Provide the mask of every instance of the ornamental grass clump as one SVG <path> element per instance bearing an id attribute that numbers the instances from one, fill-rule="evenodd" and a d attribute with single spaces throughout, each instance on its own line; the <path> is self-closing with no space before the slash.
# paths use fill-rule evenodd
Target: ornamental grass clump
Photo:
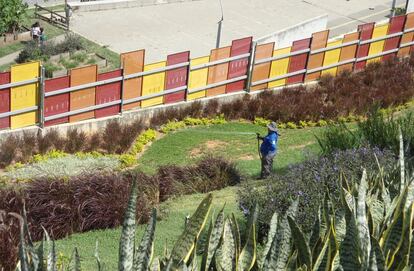
<path id="1" fill-rule="evenodd" d="M 164 201 L 170 197 L 195 193 L 204 193 L 224 188 L 224 187 L 236 185 L 241 182 L 241 176 L 234 163 L 232 163 L 222 158 L 209 156 L 200 160 L 196 165 L 181 167 L 173 165 L 167 165 L 159 168 L 156 174 L 160 187 L 159 186 L 160 200 Z"/>

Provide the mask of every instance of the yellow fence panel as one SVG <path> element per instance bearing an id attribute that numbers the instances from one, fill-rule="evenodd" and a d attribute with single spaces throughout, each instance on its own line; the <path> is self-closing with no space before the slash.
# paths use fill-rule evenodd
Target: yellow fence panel
<path id="1" fill-rule="evenodd" d="M 166 71 L 144 76 L 143 81 L 142 96 L 144 96 L 161 92 L 164 90 L 165 72 Z M 147 107 L 162 104 L 163 102 L 163 96 L 153 98 L 141 101 L 141 107 Z M 144 71 L 148 71 L 161 68 L 166 66 L 166 61 L 156 63 L 144 65 Z"/>
<path id="2" fill-rule="evenodd" d="M 38 105 L 38 83 L 33 83 L 27 85 L 16 87 L 11 88 L 11 98 L 10 105 L 11 111 L 22 109 Z M 24 64 L 15 65 L 11 67 L 11 83 L 18 82 L 33 79 L 39 77 L 40 62 L 32 62 Z M 19 128 L 28 126 L 35 125 L 37 121 L 37 111 L 26 113 L 11 117 L 11 129 Z"/>
<path id="3" fill-rule="evenodd" d="M 340 48 L 338 49 L 337 49 L 326 51 L 324 60 L 323 65 L 323 66 L 327 66 L 338 63 L 339 61 L 341 50 L 341 48 Z M 338 68 L 339 67 L 335 67 L 333 68 L 327 69 L 323 71 L 322 70 L 322 75 L 330 74 L 334 76 L 336 76 L 336 75 Z M 342 44 L 342 40 L 338 40 L 340 41 L 336 41 L 328 42 L 327 47 L 327 48 L 335 46 Z"/>
<path id="4" fill-rule="evenodd" d="M 369 56 L 377 54 L 383 52 L 384 45 L 385 43 L 385 40 L 380 41 L 371 43 L 368 55 Z M 388 31 L 389 24 L 387 24 L 380 26 L 376 26 L 374 29 L 372 37 L 373 39 L 386 36 Z M 367 64 L 381 60 L 381 57 L 376 57 L 378 58 L 374 58 L 367 61 Z"/>
<path id="5" fill-rule="evenodd" d="M 289 62 L 289 57 L 286 57 L 286 58 L 278 60 L 272 61 L 271 67 L 270 74 L 269 78 L 280 76 L 287 74 L 288 70 Z M 269 88 L 274 88 L 280 86 L 286 85 L 286 79 L 282 79 L 271 82 L 269 82 L 268 87 Z M 278 49 L 273 52 L 273 57 L 286 54 L 290 53 L 291 49 L 291 47 L 286 48 Z"/>
<path id="6" fill-rule="evenodd" d="M 193 89 L 206 86 L 207 84 L 208 72 L 208 68 L 202 68 L 204 69 L 195 70 L 190 72 L 189 78 L 188 89 Z M 209 62 L 209 56 L 204 56 L 206 57 L 201 57 L 193 59 L 190 62 L 190 66 L 193 67 L 199 65 L 204 64 Z M 202 90 L 197 92 L 189 94 L 188 95 L 188 100 L 192 100 L 201 98 L 206 97 L 206 90 Z"/>

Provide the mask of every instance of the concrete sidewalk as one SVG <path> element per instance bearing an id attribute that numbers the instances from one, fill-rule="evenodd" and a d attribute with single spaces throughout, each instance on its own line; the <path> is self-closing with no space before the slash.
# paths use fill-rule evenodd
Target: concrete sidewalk
<path id="1" fill-rule="evenodd" d="M 100 44 L 107 46 L 118 53 L 145 48 L 147 61 L 165 60 L 166 55 L 191 49 L 191 57 L 208 55 L 211 49 L 215 46 L 217 31 L 217 23 L 221 16 L 219 0 L 202 0 L 198 1 L 155 6 L 141 7 L 101 11 L 74 13 L 71 19 L 71 28 L 82 35 Z M 221 46 L 229 45 L 233 39 L 251 36 L 258 38 L 323 14 L 329 14 L 328 26 L 332 29 L 331 36 L 337 35 L 354 30 L 360 24 L 368 22 L 384 20 L 389 13 L 391 5 L 391 0 L 222 0 L 224 11 L 224 17 Z M 396 0 L 399 5 L 405 4 L 405 0 Z"/>

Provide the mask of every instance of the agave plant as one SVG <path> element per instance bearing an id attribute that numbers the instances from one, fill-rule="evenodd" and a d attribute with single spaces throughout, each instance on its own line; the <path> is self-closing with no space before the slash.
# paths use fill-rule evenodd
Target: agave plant
<path id="1" fill-rule="evenodd" d="M 340 204 L 335 206 L 327 193 L 322 202 L 310 236 L 305 235 L 295 218 L 298 207 L 298 200 L 294 201 L 288 210 L 283 214 L 275 213 L 271 220 L 267 241 L 260 253 L 257 247 L 256 235 L 257 206 L 251 213 L 243 239 L 235 215 L 225 216 L 223 207 L 215 219 L 211 218 L 203 246 L 198 249 L 200 235 L 207 224 L 211 208 L 212 194 L 207 195 L 190 218 L 186 221 L 184 231 L 175 243 L 171 252 L 166 251 L 162 258 L 153 258 L 154 237 L 156 224 L 156 210 L 154 209 L 149 223 L 139 244 L 135 241 L 137 188 L 134 180 L 124 219 L 120 241 L 118 269 L 124 271 L 214 270 L 223 271 L 275 270 L 322 270 L 326 271 L 345 270 L 395 270 L 400 271 L 411 270 L 414 265 L 414 240 L 413 236 L 414 202 L 414 180 L 406 175 L 403 147 L 401 142 L 399 159 L 400 173 L 398 177 L 389 178 L 382 173 L 373 180 L 368 180 L 365 170 L 359 183 L 350 186 L 345 178 L 339 178 L 342 187 Z M 45 230 L 45 239 L 35 248 L 31 240 L 25 216 L 25 209 L 22 216 L 11 214 L 20 220 L 20 241 L 18 270 L 26 271 L 47 270 L 81 270 L 80 258 L 75 247 L 70 263 L 66 266 L 58 266 L 55 245 Z M 99 257 L 98 244 L 95 253 L 98 270 L 103 270 L 103 265 Z M 197 255 L 198 250 L 202 251 L 202 259 L 200 264 Z"/>

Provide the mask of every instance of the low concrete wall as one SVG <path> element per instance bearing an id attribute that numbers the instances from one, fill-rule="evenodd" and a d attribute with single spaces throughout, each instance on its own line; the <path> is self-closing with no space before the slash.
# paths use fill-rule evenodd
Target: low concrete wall
<path id="1" fill-rule="evenodd" d="M 79 1 L 72 1 L 68 3 L 71 8 L 73 12 L 79 12 L 96 11 L 112 9 L 126 8 L 146 6 L 159 5 L 164 4 L 184 2 L 197 1 L 200 0 L 98 0 L 96 1 L 81 2 Z"/>
<path id="2" fill-rule="evenodd" d="M 57 125 L 50 127 L 46 127 L 42 129 L 38 126 L 34 126 L 11 130 L 4 130 L 0 131 L 0 142 L 7 138 L 7 136 L 12 135 L 19 136 L 26 132 L 33 133 L 46 133 L 52 130 L 56 130 L 64 137 L 68 131 L 75 128 L 88 134 L 101 130 L 112 120 L 118 120 L 120 123 L 125 124 L 131 123 L 136 120 L 140 119 L 148 123 L 153 116 L 158 113 L 172 107 L 178 109 L 188 106 L 196 101 L 187 101 L 189 102 L 183 102 L 152 107 L 133 110 L 124 112 L 122 116 L 118 115 L 99 119 L 94 119 L 73 123 L 69 123 Z M 220 103 L 230 102 L 231 101 L 239 98 L 246 94 L 245 90 L 231 94 L 227 94 L 201 99 L 197 101 L 205 104 L 212 100 L 218 99 Z M 260 92 L 256 92 L 250 95 L 256 95 Z"/>
<path id="3" fill-rule="evenodd" d="M 229 94 L 225 94 L 191 101 L 157 106 L 153 107 L 138 109 L 124 112 L 122 116 L 118 115 L 99 119 L 94 119 L 73 123 L 69 123 L 57 125 L 50 127 L 46 127 L 42 129 L 38 126 L 34 126 L 11 130 L 4 130 L 0 131 L 0 143 L 10 135 L 22 136 L 25 132 L 34 133 L 40 133 L 44 134 L 52 130 L 56 130 L 60 135 L 65 136 L 68 131 L 75 128 L 88 134 L 104 129 L 107 124 L 111 121 L 116 120 L 123 124 L 127 124 L 132 123 L 137 120 L 142 120 L 146 123 L 149 124 L 150 119 L 156 114 L 170 108 L 180 109 L 188 106 L 195 102 L 199 102 L 204 105 L 208 103 L 211 100 L 218 100 L 220 104 L 224 104 L 233 101 L 242 97 L 245 95 L 256 96 L 265 91 L 278 92 L 285 88 L 293 88 L 304 84 L 294 84 L 292 85 L 279 87 L 271 90 L 262 90 L 249 93 L 244 91 L 241 91 Z M 318 82 L 309 82 L 304 85 L 309 86 L 315 85 Z"/>
<path id="4" fill-rule="evenodd" d="M 291 27 L 282 30 L 262 37 L 255 40 L 258 44 L 262 44 L 271 42 L 275 42 L 276 48 L 281 48 L 291 46 L 292 42 L 295 41 L 306 38 L 311 37 L 312 33 L 326 30 L 328 21 L 328 15 L 321 15 Z"/>
<path id="5" fill-rule="evenodd" d="M 407 9 L 406 13 L 407 11 L 407 13 L 414 12 L 414 0 L 408 0 Z"/>

